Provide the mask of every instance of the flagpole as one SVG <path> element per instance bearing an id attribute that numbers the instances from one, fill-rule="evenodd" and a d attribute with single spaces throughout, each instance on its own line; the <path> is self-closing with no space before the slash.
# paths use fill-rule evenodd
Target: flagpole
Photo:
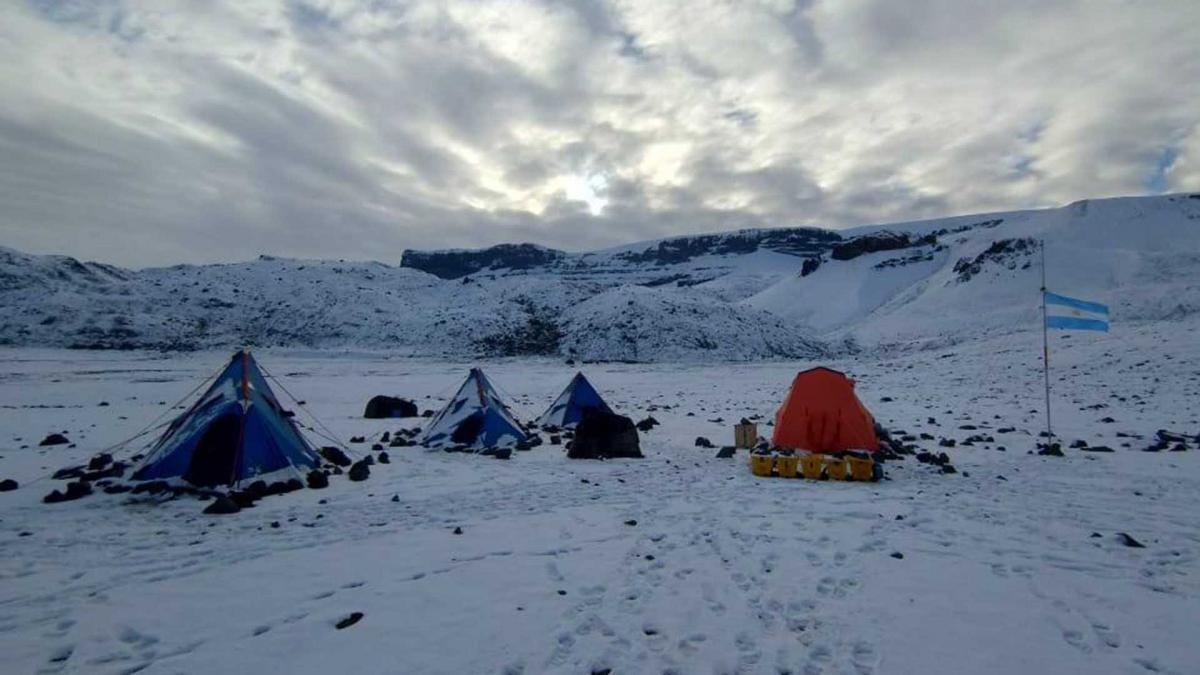
<path id="1" fill-rule="evenodd" d="M 1045 405 L 1047 440 L 1047 447 L 1052 441 L 1053 436 L 1051 422 L 1050 397 L 1050 388 L 1048 354 L 1047 313 L 1045 295 L 1046 297 L 1046 289 L 1045 241 L 1041 240 L 1041 299 L 1043 338 L 1043 363 L 1045 394 Z"/>

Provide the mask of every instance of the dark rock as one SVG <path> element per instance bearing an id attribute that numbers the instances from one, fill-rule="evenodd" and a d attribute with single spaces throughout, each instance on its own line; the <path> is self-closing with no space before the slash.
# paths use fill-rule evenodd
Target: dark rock
<path id="1" fill-rule="evenodd" d="M 1043 456 L 1050 456 L 1063 457 L 1064 455 L 1062 451 L 1060 443 L 1048 443 L 1040 446 L 1040 448 L 1037 454 Z"/>
<path id="2" fill-rule="evenodd" d="M 606 412 L 595 412 L 584 417 L 577 426 L 567 456 L 572 459 L 637 458 L 642 457 L 637 429 L 630 418 Z"/>
<path id="3" fill-rule="evenodd" d="M 352 436 L 349 440 L 350 443 L 361 443 L 365 442 L 365 436 Z"/>
<path id="4" fill-rule="evenodd" d="M 261 495 L 265 496 L 280 495 L 303 489 L 305 485 L 298 479 L 294 478 L 287 481 L 280 481 L 274 482 L 269 485 L 262 491 Z"/>
<path id="5" fill-rule="evenodd" d="M 311 489 L 323 489 L 328 487 L 329 483 L 328 477 L 323 471 L 317 470 L 312 470 L 307 475 L 306 480 L 307 486 Z"/>
<path id="6" fill-rule="evenodd" d="M 75 466 L 73 467 L 68 467 L 58 470 L 52 475 L 52 479 L 57 480 L 64 480 L 80 478 L 86 473 L 86 467 L 82 466 Z"/>
<path id="7" fill-rule="evenodd" d="M 90 459 L 87 468 L 90 471 L 98 471 L 102 470 L 113 462 L 112 455 L 107 453 L 100 453 Z"/>
<path id="8" fill-rule="evenodd" d="M 895 559 L 903 559 L 904 557 L 903 553 L 898 552 L 894 552 L 890 554 L 890 558 L 891 557 Z"/>
<path id="9" fill-rule="evenodd" d="M 557 434 L 552 434 L 549 438 L 549 443 L 552 445 L 560 445 L 562 442 L 562 437 Z"/>
<path id="10" fill-rule="evenodd" d="M 369 465 L 365 458 L 352 464 L 348 472 L 348 479 L 355 482 L 365 481 L 370 475 Z"/>
<path id="11" fill-rule="evenodd" d="M 204 514 L 217 515 L 222 515 L 239 513 L 242 507 L 232 498 L 226 495 L 220 495 L 207 507 L 203 511 Z"/>
<path id="12" fill-rule="evenodd" d="M 461 527 L 455 527 L 455 528 L 452 533 L 452 534 L 457 535 L 462 535 L 463 531 Z"/>
<path id="13" fill-rule="evenodd" d="M 400 499 L 398 495 L 394 495 L 391 499 L 392 502 L 397 503 L 401 500 Z"/>
<path id="14" fill-rule="evenodd" d="M 1088 452 L 1107 453 L 1111 453 L 1115 451 L 1112 448 L 1107 446 L 1089 446 L 1080 448 L 1081 451 Z"/>
<path id="15" fill-rule="evenodd" d="M 710 440 L 706 438 L 701 436 L 696 438 L 695 443 L 694 443 L 696 447 L 705 448 L 711 448 L 715 447 Z"/>
<path id="16" fill-rule="evenodd" d="M 725 459 L 732 458 L 735 456 L 737 448 L 733 446 L 724 446 L 717 452 L 716 458 L 721 459 Z"/>
<path id="17" fill-rule="evenodd" d="M 339 448 L 331 446 L 326 446 L 319 449 L 320 454 L 325 460 L 334 465 L 341 467 L 349 466 L 352 462 L 350 458 Z"/>
<path id="18" fill-rule="evenodd" d="M 1077 449 L 1086 448 L 1088 445 L 1086 441 L 1081 440 L 1077 439 L 1068 446 L 1073 449 Z"/>
<path id="19" fill-rule="evenodd" d="M 51 433 L 44 438 L 39 444 L 40 447 L 70 444 L 70 441 L 63 434 L 57 433 Z"/>
<path id="20" fill-rule="evenodd" d="M 354 625 L 360 621 L 365 615 L 361 612 L 352 612 L 352 613 L 338 621 L 335 626 L 338 631 Z"/>
<path id="21" fill-rule="evenodd" d="M 0 481 L 0 492 L 6 492 L 13 491 L 19 488 L 19 485 L 17 481 L 12 479 L 5 479 Z"/>
<path id="22" fill-rule="evenodd" d="M 131 494 L 141 494 L 145 493 L 155 495 L 169 490 L 169 485 L 166 481 L 158 480 L 153 480 L 139 483 L 131 489 Z"/>
<path id="23" fill-rule="evenodd" d="M 957 473 L 956 468 L 951 464 L 947 463 L 941 465 L 941 472 L 944 474 L 953 474 Z"/>
<path id="24" fill-rule="evenodd" d="M 364 418 L 371 419 L 400 418 L 410 418 L 418 416 L 418 408 L 412 401 L 402 398 L 379 395 L 370 399 L 364 412 Z"/>
<path id="25" fill-rule="evenodd" d="M 382 464 L 390 464 L 390 458 L 389 454 L 385 451 L 379 453 L 378 458 L 378 462 Z"/>
<path id="26" fill-rule="evenodd" d="M 951 448 L 956 446 L 956 440 L 952 439 L 943 438 L 939 440 L 938 446 L 943 447 L 951 447 Z"/>
<path id="27" fill-rule="evenodd" d="M 638 521 L 634 519 L 629 519 L 631 520 L 624 521 L 624 524 L 628 526 L 636 526 L 638 523 Z"/>
<path id="28" fill-rule="evenodd" d="M 1118 532 L 1117 536 L 1125 546 L 1135 548 L 1144 548 L 1146 546 L 1125 532 Z"/>
<path id="29" fill-rule="evenodd" d="M 376 443 L 372 445 L 372 451 L 377 452 L 378 452 L 382 451 L 384 447 L 381 443 Z"/>
<path id="30" fill-rule="evenodd" d="M 661 424 L 653 417 L 648 415 L 648 417 L 638 422 L 636 426 L 639 431 L 646 432 Z"/>
<path id="31" fill-rule="evenodd" d="M 268 495 L 268 486 L 266 482 L 262 480 L 258 480 L 252 482 L 241 491 L 257 500 L 262 498 Z"/>
<path id="32" fill-rule="evenodd" d="M 868 253 L 906 248 L 914 245 L 914 240 L 907 234 L 883 230 L 877 232 L 848 239 L 833 245 L 830 256 L 833 260 L 847 261 Z"/>
<path id="33" fill-rule="evenodd" d="M 1105 417 L 1100 420 L 1101 423 L 1109 424 L 1117 422 L 1114 418 L 1110 417 Z"/>

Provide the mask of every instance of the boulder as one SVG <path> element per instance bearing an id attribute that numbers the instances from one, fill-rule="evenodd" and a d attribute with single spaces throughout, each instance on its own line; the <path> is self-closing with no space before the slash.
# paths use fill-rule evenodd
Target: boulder
<path id="1" fill-rule="evenodd" d="M 65 493 L 58 490 L 54 490 L 43 498 L 43 502 L 48 504 L 76 500 L 88 495 L 92 494 L 92 488 L 90 484 L 85 481 L 76 481 L 67 484 Z"/>
<path id="2" fill-rule="evenodd" d="M 705 437 L 697 437 L 694 443 L 695 446 L 701 448 L 711 448 L 715 447 L 711 441 Z"/>
<path id="3" fill-rule="evenodd" d="M 12 479 L 5 479 L 0 481 L 0 492 L 5 492 L 17 490 L 19 486 L 18 482 Z"/>
<path id="4" fill-rule="evenodd" d="M 725 459 L 732 458 L 735 456 L 737 448 L 734 446 L 724 446 L 717 452 L 716 458 L 721 459 Z"/>
<path id="5" fill-rule="evenodd" d="M 265 496 L 274 495 L 279 495 L 303 489 L 305 484 L 295 477 L 286 481 L 279 481 L 269 484 L 264 493 Z"/>
<path id="6" fill-rule="evenodd" d="M 215 515 L 223 515 L 234 514 L 240 512 L 241 507 L 232 497 L 225 495 L 220 495 L 208 506 L 203 511 L 204 514 Z"/>
<path id="7" fill-rule="evenodd" d="M 90 459 L 87 468 L 90 471 L 99 471 L 103 469 L 113 462 L 113 458 L 111 454 L 105 453 L 100 453 Z"/>
<path id="8" fill-rule="evenodd" d="M 1048 456 L 1063 457 L 1064 455 L 1062 451 L 1060 443 L 1048 443 L 1041 446 L 1037 454 L 1043 456 Z"/>
<path id="9" fill-rule="evenodd" d="M 329 486 L 328 476 L 323 471 L 317 470 L 313 470 L 308 473 L 306 478 L 307 486 L 311 489 L 323 489 Z"/>
<path id="10" fill-rule="evenodd" d="M 352 612 L 351 614 L 338 621 L 335 625 L 336 629 L 341 630 L 354 625 L 362 619 L 364 615 L 362 612 Z"/>
<path id="11" fill-rule="evenodd" d="M 573 441 L 568 449 L 568 457 L 574 459 L 633 458 L 642 458 L 637 429 L 630 418 L 612 413 L 597 412 L 587 416 L 578 424 Z"/>
<path id="12" fill-rule="evenodd" d="M 44 438 L 39 444 L 39 446 L 47 446 L 64 445 L 70 443 L 69 439 L 62 434 L 58 433 L 51 433 Z"/>
<path id="13" fill-rule="evenodd" d="M 343 451 L 336 447 L 330 446 L 326 446 L 319 449 L 320 454 L 327 462 L 340 467 L 350 466 L 352 462 L 348 456 Z"/>
<path id="14" fill-rule="evenodd" d="M 369 463 L 364 459 L 352 464 L 348 472 L 348 478 L 352 481 L 357 482 L 366 481 L 370 474 Z"/>
<path id="15" fill-rule="evenodd" d="M 370 419 L 403 418 L 417 417 L 419 413 L 416 404 L 409 400 L 401 398 L 382 395 L 376 395 L 369 400 L 364 411 L 364 418 Z"/>
<path id="16" fill-rule="evenodd" d="M 158 480 L 152 480 L 138 483 L 129 491 L 133 494 L 159 494 L 169 489 L 169 485 L 166 481 Z"/>
<path id="17" fill-rule="evenodd" d="M 1133 548 L 1144 548 L 1146 546 L 1125 532 L 1119 532 L 1117 535 L 1119 539 L 1125 546 Z"/>
<path id="18" fill-rule="evenodd" d="M 389 454 L 385 451 L 379 453 L 378 458 L 378 462 L 382 464 L 386 464 L 390 463 L 390 458 Z"/>

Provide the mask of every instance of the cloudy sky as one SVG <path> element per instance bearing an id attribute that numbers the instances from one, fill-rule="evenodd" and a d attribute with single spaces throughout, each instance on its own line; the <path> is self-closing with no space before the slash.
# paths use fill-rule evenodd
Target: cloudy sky
<path id="1" fill-rule="evenodd" d="M 755 226 L 857 224 L 1059 204 L 1087 197 L 1200 190 L 1200 3 L 1195 0 L 783 0 L 698 2 L 579 0 L 572 2 L 423 0 L 8 0 L 0 4 L 0 244 L 34 252 L 57 252 L 133 266 L 246 259 L 260 254 L 398 260 L 403 248 L 472 247 L 523 240 L 576 250 L 663 236 Z"/>

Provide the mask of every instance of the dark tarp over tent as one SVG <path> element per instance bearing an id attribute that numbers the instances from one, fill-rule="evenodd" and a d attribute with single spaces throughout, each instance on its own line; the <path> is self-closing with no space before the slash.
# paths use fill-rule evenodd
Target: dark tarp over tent
<path id="1" fill-rule="evenodd" d="M 288 478 L 300 476 L 320 463 L 319 457 L 283 410 L 249 351 L 242 350 L 234 354 L 228 365 L 196 403 L 172 422 L 132 475 L 135 480 L 181 479 L 194 485 L 207 487 L 227 485 L 281 471 L 289 472 Z"/>

